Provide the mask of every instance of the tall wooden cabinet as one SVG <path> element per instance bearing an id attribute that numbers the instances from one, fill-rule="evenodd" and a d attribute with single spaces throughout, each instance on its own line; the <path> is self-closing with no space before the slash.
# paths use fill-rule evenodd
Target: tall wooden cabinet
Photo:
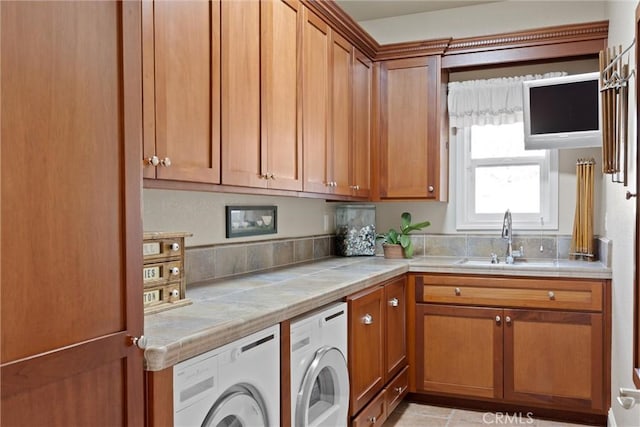
<path id="1" fill-rule="evenodd" d="M 208 183 L 220 183 L 220 2 L 215 0 L 210 2 L 182 1 L 142 1 L 144 120 L 143 174 L 145 178 L 151 178 Z"/>
<path id="2" fill-rule="evenodd" d="M 4 2 L 0 3 L 1 27 L 1 188 L 1 264 L 0 313 L 2 325 L 0 371 L 1 379 L 1 424 L 6 426 L 61 425 L 143 425 L 143 351 L 132 345 L 131 337 L 139 336 L 143 331 L 142 286 L 142 229 L 140 208 L 141 188 L 140 163 L 142 142 L 141 23 L 141 3 L 129 2 Z"/>
<path id="3" fill-rule="evenodd" d="M 434 55 L 421 57 L 382 61 L 378 65 L 378 95 L 377 114 L 379 134 L 379 174 L 379 197 L 385 199 L 397 199 L 418 198 L 445 201 L 447 197 L 448 130 L 445 122 L 446 108 L 446 75 L 441 70 L 441 57 Z"/>
<path id="4" fill-rule="evenodd" d="M 276 0 L 272 1 L 235 1 L 222 2 L 222 184 L 302 191 L 302 140 L 299 109 L 300 95 L 299 70 L 300 66 L 302 7 L 298 0 Z"/>
<path id="5" fill-rule="evenodd" d="M 361 52 L 355 50 L 353 55 L 352 76 L 353 94 L 352 107 L 353 111 L 352 128 L 353 137 L 352 142 L 351 178 L 350 187 L 354 196 L 358 197 L 369 198 L 371 189 L 371 140 L 372 88 L 372 77 L 373 63 Z"/>
<path id="6" fill-rule="evenodd" d="M 406 276 L 403 275 L 348 297 L 349 311 L 349 364 L 351 397 L 350 402 L 350 413 L 354 426 L 365 425 L 382 425 L 387 417 L 408 392 L 406 314 Z"/>

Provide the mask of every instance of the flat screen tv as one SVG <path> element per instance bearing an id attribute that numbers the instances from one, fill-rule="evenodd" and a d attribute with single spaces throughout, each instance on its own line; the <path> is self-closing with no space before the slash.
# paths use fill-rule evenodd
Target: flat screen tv
<path id="1" fill-rule="evenodd" d="M 527 81 L 523 82 L 524 94 L 523 104 L 525 149 L 552 149 L 590 147 L 596 147 L 602 145 L 599 82 L 599 72 L 572 75 Z"/>

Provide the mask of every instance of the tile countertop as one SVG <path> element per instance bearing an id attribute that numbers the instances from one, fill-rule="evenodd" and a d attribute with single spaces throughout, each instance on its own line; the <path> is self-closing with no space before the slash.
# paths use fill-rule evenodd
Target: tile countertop
<path id="1" fill-rule="evenodd" d="M 187 294 L 193 304 L 145 316 L 144 333 L 148 340 L 144 365 L 146 370 L 157 371 L 170 367 L 182 361 L 240 338 L 267 327 L 297 316 L 406 272 L 507 275 L 546 277 L 572 277 L 606 279 L 611 278 L 611 269 L 599 262 L 561 261 L 525 262 L 514 265 L 499 264 L 493 265 L 485 260 L 469 260 L 456 257 L 421 257 L 410 260 L 388 260 L 381 257 L 352 257 L 348 258 L 333 258 L 296 266 L 188 287 Z"/>

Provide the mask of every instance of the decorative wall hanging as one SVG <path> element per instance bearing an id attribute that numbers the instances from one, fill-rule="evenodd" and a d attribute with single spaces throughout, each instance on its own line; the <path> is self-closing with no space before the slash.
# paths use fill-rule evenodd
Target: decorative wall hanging
<path id="1" fill-rule="evenodd" d="M 228 238 L 249 236 L 267 234 L 273 234 L 277 233 L 277 206 L 226 206 L 226 237 Z"/>

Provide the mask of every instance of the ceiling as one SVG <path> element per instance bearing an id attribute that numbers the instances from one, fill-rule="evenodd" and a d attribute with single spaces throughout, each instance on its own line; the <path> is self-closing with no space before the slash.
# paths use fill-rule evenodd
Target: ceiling
<path id="1" fill-rule="evenodd" d="M 336 0 L 339 5 L 356 21 L 362 21 L 425 12 L 429 12 L 494 2 L 501 0 L 494 0 L 490 1 L 482 0 L 448 0 L 444 1 L 428 0 L 411 0 L 407 1 L 403 0 Z"/>

